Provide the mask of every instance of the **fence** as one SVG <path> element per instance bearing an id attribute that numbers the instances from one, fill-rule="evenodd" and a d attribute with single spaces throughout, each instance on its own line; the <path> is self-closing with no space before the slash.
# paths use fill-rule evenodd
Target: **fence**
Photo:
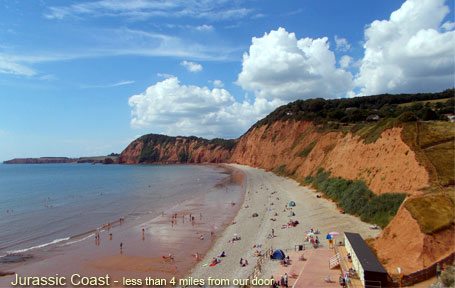
<path id="1" fill-rule="evenodd" d="M 251 283 L 253 279 L 259 277 L 259 276 L 262 272 L 262 266 L 265 261 L 269 258 L 271 253 L 273 252 L 273 248 L 270 248 L 266 250 L 265 253 L 258 257 L 257 262 L 254 268 L 252 274 L 247 278 L 249 279 L 248 283 Z M 247 285 L 243 287 L 249 287 L 251 286 Z"/>
<path id="2" fill-rule="evenodd" d="M 424 281 L 436 275 L 436 268 L 437 264 L 443 265 L 442 264 L 444 263 L 449 264 L 453 263 L 454 259 L 455 253 L 452 253 L 452 254 L 428 267 L 424 269 L 408 275 L 405 275 L 402 280 L 402 286 L 410 286 L 416 283 Z M 398 280 L 394 279 L 395 285 L 399 284 L 399 278 Z"/>

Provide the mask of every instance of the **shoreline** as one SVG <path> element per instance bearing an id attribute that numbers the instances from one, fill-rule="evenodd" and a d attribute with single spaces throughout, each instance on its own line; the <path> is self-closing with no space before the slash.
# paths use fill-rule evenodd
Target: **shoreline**
<path id="1" fill-rule="evenodd" d="M 90 231 L 82 234 L 80 238 L 72 238 L 65 242 L 84 240 L 67 247 L 56 247 L 51 255 L 36 258 L 26 262 L 9 265 L 2 264 L 2 272 L 14 271 L 21 275 L 44 275 L 49 276 L 56 272 L 62 275 L 68 275 L 77 271 L 81 271 L 86 275 L 95 275 L 103 272 L 118 276 L 135 277 L 155 276 L 162 278 L 168 278 L 176 274 L 182 277 L 194 265 L 194 258 L 180 247 L 184 243 L 185 248 L 199 253 L 208 251 L 217 235 L 232 221 L 240 207 L 238 203 L 243 201 L 245 186 L 242 181 L 245 177 L 239 170 L 222 165 L 209 165 L 216 170 L 222 169 L 221 173 L 225 176 L 207 192 L 202 192 L 189 199 L 178 202 L 167 208 L 163 207 L 158 210 L 155 216 L 148 218 L 144 217 L 128 219 L 121 225 L 112 223 L 110 229 L 113 234 L 113 241 L 109 240 L 106 224 L 100 225 L 101 246 L 93 246 L 94 234 Z M 169 253 L 175 254 L 178 269 L 174 269 L 174 265 L 167 265 L 160 257 Z M 9 286 L 13 278 L 6 276 L 0 278 L 0 286 Z M 178 219 L 171 227 L 171 218 L 174 213 L 178 213 Z M 217 215 L 219 210 L 232 209 L 227 215 Z M 120 240 L 124 245 L 123 254 L 118 254 Z M 190 212 L 196 217 L 193 226 L 189 221 Z M 199 234 L 205 234 L 205 241 L 199 241 Z M 230 206 L 235 201 L 238 205 Z M 213 230 L 215 237 L 210 237 Z M 61 268 L 62 265 L 71 268 Z M 183 220 L 182 215 L 187 216 Z"/>

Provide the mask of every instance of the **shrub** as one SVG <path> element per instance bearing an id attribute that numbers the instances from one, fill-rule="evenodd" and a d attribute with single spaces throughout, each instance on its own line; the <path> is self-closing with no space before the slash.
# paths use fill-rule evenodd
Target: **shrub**
<path id="1" fill-rule="evenodd" d="M 388 225 L 390 221 L 397 212 L 399 207 L 406 197 L 405 193 L 388 193 L 380 195 L 375 195 L 366 185 L 363 181 L 353 180 L 347 180 L 340 177 L 330 177 L 330 171 L 325 171 L 319 167 L 315 176 L 307 176 L 302 183 L 307 184 L 311 184 L 318 190 L 323 192 L 327 197 L 336 201 L 340 207 L 346 211 L 347 213 L 360 216 L 363 221 L 377 224 L 383 228 Z"/>

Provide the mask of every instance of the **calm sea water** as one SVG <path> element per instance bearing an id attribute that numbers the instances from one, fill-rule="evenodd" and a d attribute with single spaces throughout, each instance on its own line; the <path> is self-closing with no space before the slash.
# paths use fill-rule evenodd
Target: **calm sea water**
<path id="1" fill-rule="evenodd" d="M 152 166 L 138 165 L 101 165 L 79 164 L 34 164 L 30 165 L 0 165 L 0 257 L 9 253 L 20 253 L 64 241 L 76 235 L 85 233 L 122 217 L 140 217 L 140 215 L 157 215 L 165 209 L 172 206 L 213 189 L 214 185 L 228 177 L 223 170 L 208 166 L 180 165 Z"/>

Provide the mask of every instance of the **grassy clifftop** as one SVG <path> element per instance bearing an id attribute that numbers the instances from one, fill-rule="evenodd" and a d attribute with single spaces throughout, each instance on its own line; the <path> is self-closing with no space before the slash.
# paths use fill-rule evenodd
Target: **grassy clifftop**
<path id="1" fill-rule="evenodd" d="M 391 95 L 387 94 L 361 97 L 326 100 L 321 98 L 295 101 L 280 107 L 252 126 L 250 130 L 256 128 L 266 125 L 270 125 L 277 121 L 311 121 L 317 124 L 329 124 L 333 122 L 344 124 L 354 124 L 366 121 L 377 121 L 377 119 L 390 118 L 396 118 L 406 112 L 411 112 L 415 117 L 415 119 L 430 120 L 446 120 L 445 114 L 454 113 L 455 97 L 455 89 L 451 89 L 436 93 L 408 94 Z"/>

